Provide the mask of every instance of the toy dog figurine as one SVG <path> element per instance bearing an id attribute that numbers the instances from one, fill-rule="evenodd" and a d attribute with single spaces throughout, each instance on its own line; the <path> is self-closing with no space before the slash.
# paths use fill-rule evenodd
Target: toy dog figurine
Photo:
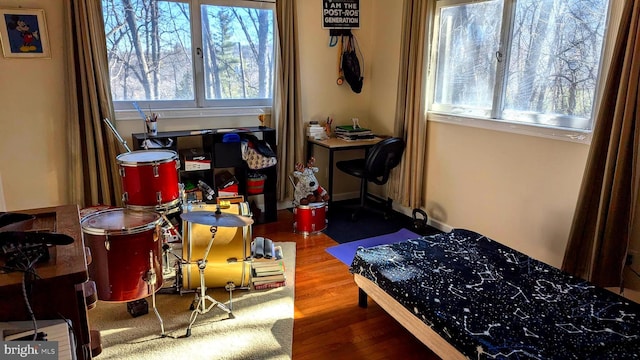
<path id="1" fill-rule="evenodd" d="M 326 190 L 319 185 L 314 173 L 316 173 L 320 170 L 314 166 L 315 160 L 312 156 L 309 160 L 305 168 L 301 163 L 296 163 L 295 170 L 293 174 L 297 181 L 295 184 L 294 203 L 301 205 L 305 205 L 317 202 L 325 202 L 329 200 L 329 196 Z"/>

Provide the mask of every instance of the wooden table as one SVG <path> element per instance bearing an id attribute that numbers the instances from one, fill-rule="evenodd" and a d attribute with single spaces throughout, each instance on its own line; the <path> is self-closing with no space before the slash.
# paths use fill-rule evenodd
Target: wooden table
<path id="1" fill-rule="evenodd" d="M 83 284 L 89 280 L 85 249 L 80 222 L 78 205 L 65 205 L 61 206 L 25 210 L 16 212 L 32 214 L 36 216 L 32 229 L 60 233 L 68 235 L 74 239 L 73 244 L 53 246 L 49 248 L 50 258 L 46 263 L 40 263 L 35 266 L 36 272 L 39 278 L 32 283 L 29 300 L 35 316 L 39 320 L 67 319 L 71 321 L 78 345 L 76 351 L 77 359 L 92 359 L 91 335 Z M 23 272 L 12 272 L 8 273 L 0 273 L 0 321 L 23 321 L 31 319 L 26 307 L 22 293 Z"/>

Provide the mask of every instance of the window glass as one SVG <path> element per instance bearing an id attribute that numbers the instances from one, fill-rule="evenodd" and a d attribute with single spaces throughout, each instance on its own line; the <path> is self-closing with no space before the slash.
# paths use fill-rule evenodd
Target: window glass
<path id="1" fill-rule="evenodd" d="M 206 99 L 234 99 L 267 98 L 271 97 L 272 79 L 271 71 L 273 63 L 273 16 L 272 11 L 263 9 L 208 5 L 202 5 L 203 54 L 205 77 L 205 89 Z"/>
<path id="2" fill-rule="evenodd" d="M 197 1 L 175 0 L 102 0 L 112 96 L 116 109 L 132 109 L 132 103 L 137 102 L 141 108 L 166 109 L 189 108 L 270 106 L 273 86 L 273 26 L 274 22 L 273 3 L 242 1 L 229 1 L 205 0 Z"/>
<path id="3" fill-rule="evenodd" d="M 103 0 L 103 10 L 112 93 L 113 100 L 159 100 L 194 99 L 190 20 L 189 4 L 165 1 Z"/>
<path id="4" fill-rule="evenodd" d="M 550 125 L 586 129 L 590 128 L 605 27 L 605 15 L 607 11 L 607 1 L 586 1 L 519 0 L 514 20 L 513 34 L 510 48 L 504 107 L 504 117 L 508 119 L 546 123 Z M 540 114 L 536 117 L 527 116 L 530 114 Z"/>
<path id="5" fill-rule="evenodd" d="M 502 4 L 498 1 L 491 1 L 443 8 L 440 15 L 440 28 L 438 42 L 436 83 L 434 103 L 452 110 L 457 108 L 456 112 L 464 112 L 469 114 L 488 115 L 493 103 L 493 91 L 496 75 L 496 63 L 493 55 L 497 51 L 500 38 Z"/>
<path id="6" fill-rule="evenodd" d="M 431 110 L 445 113 L 460 114 L 546 126 L 588 131 L 592 129 L 594 103 L 600 70 L 601 57 L 609 4 L 608 0 L 523 0 L 461 1 L 438 1 L 436 36 L 435 77 Z"/>

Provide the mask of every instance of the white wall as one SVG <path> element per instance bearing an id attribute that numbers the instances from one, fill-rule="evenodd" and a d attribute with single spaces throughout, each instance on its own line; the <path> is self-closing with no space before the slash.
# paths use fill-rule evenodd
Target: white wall
<path id="1" fill-rule="evenodd" d="M 69 200 L 65 121 L 66 113 L 65 64 L 65 52 L 63 44 L 63 9 L 61 0 L 0 0 L 0 7 L 7 8 L 44 9 L 51 46 L 51 59 L 42 59 L 6 58 L 0 55 L 0 82 L 2 86 L 0 93 L 0 122 L 2 126 L 0 134 L 0 180 L 7 211 L 63 204 Z"/>
<path id="2" fill-rule="evenodd" d="M 451 226 L 473 230 L 555 266 L 560 266 L 568 236 L 588 151 L 587 145 L 447 124 L 430 122 L 428 129 L 427 211 L 433 219 Z"/>
<path id="3" fill-rule="evenodd" d="M 455 227 L 465 227 L 485 234 L 557 267 L 562 259 L 588 149 L 587 145 L 438 123 L 429 123 L 428 130 L 427 180 L 425 186 L 428 212 L 434 221 Z M 64 52 L 61 32 L 63 13 L 61 0 L 0 0 L 0 6 L 18 6 L 45 9 L 51 38 L 52 59 L 0 59 L 0 81 L 4 84 L 0 98 L 2 126 L 0 161 L 0 178 L 7 210 L 64 204 L 68 201 L 66 135 L 64 124 L 66 116 L 65 103 Z M 361 0 L 361 29 L 355 30 L 364 58 L 364 88 L 361 94 L 354 94 L 347 85 L 336 86 L 337 49 L 329 47 L 328 31 L 321 28 L 321 1 L 298 1 L 302 106 L 303 121 L 315 120 L 324 121 L 327 116 L 333 116 L 337 124 L 348 123 L 351 117 L 359 117 L 362 124 L 382 133 L 389 133 L 393 130 L 402 9 L 399 1 Z M 251 116 L 236 118 L 188 119 L 161 119 L 159 131 L 186 129 L 256 125 L 256 119 Z M 123 120 L 117 122 L 118 131 L 130 141 L 130 133 L 142 131 L 139 121 Z M 336 172 L 338 193 L 354 191 L 353 180 Z"/>
<path id="4" fill-rule="evenodd" d="M 353 31 L 362 54 L 360 61 L 364 79 L 362 91 L 358 94 L 354 93 L 346 82 L 341 86 L 336 85 L 337 73 L 338 48 L 329 46 L 329 30 L 322 28 L 322 1 L 299 1 L 297 5 L 301 61 L 300 67 L 301 73 L 302 111 L 305 124 L 313 120 L 324 123 L 328 115 L 334 117 L 334 125 L 351 124 L 351 118 L 358 117 L 360 125 L 370 128 L 380 134 L 391 134 L 393 129 L 399 60 L 402 2 L 398 1 L 372 0 L 360 0 L 360 28 Z M 334 199 L 341 199 L 358 196 L 359 182 L 355 177 L 343 176 L 334 166 Z M 326 187 L 328 182 L 328 161 L 326 151 L 316 151 L 316 165 L 321 169 L 317 175 L 319 183 Z M 337 152 L 335 161 L 362 156 L 362 151 Z"/>
<path id="5" fill-rule="evenodd" d="M 440 123 L 430 122 L 428 128 L 427 180 L 425 184 L 426 208 L 434 224 L 455 227 L 465 227 L 482 233 L 550 264 L 560 266 L 566 244 L 588 151 L 588 145 Z M 357 116 L 376 131 L 389 134 L 393 131 L 400 46 L 402 6 L 398 1 L 370 0 L 361 2 L 362 12 L 361 29 L 353 32 L 359 37 L 365 60 L 365 80 L 362 94 L 354 95 L 348 88 L 336 86 L 334 73 L 335 51 L 327 47 L 328 38 L 321 28 L 319 15 L 322 2 L 298 2 L 298 14 L 305 27 L 300 29 L 303 109 L 305 120 L 323 120 L 329 114 L 334 114 L 338 123 L 345 122 L 352 116 Z M 334 194 L 336 198 L 357 194 L 357 181 L 335 170 Z M 326 160 L 320 156 L 320 182 L 325 181 Z M 350 152 L 343 157 L 359 156 Z"/>

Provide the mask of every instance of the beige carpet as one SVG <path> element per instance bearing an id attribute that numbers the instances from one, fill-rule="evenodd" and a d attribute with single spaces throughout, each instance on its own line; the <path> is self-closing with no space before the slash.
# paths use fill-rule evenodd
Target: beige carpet
<path id="1" fill-rule="evenodd" d="M 276 243 L 283 248 L 286 273 L 286 286 L 267 290 L 234 290 L 233 295 L 233 313 L 236 318 L 230 319 L 225 312 L 215 307 L 205 314 L 200 314 L 192 327 L 191 337 L 183 338 L 189 323 L 190 312 L 189 307 L 194 298 L 194 294 L 157 294 L 156 299 L 157 308 L 164 323 L 166 337 L 161 337 L 160 323 L 151 306 L 151 297 L 147 298 L 149 305 L 149 314 L 134 318 L 128 313 L 126 303 L 118 303 L 98 301 L 97 306 L 89 311 L 90 328 L 100 331 L 103 350 L 96 360 L 119 359 L 169 359 L 173 360 L 186 359 L 291 359 L 294 307 L 295 257 L 295 242 Z M 229 294 L 223 289 L 209 289 L 207 294 L 228 306 Z"/>

